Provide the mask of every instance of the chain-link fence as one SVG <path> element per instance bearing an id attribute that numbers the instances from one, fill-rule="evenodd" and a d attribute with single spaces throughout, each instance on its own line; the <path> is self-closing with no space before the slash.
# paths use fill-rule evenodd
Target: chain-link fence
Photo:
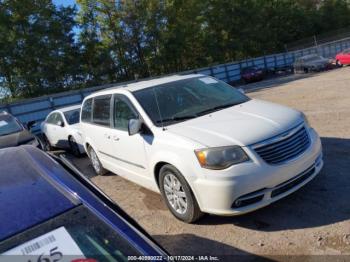
<path id="1" fill-rule="evenodd" d="M 289 43 L 285 45 L 285 51 L 287 52 L 294 51 L 311 47 L 316 47 L 316 46 L 331 42 L 336 41 L 340 39 L 350 38 L 350 27 L 346 27 L 348 28 L 344 28 L 329 32 L 317 35 L 315 35 Z"/>

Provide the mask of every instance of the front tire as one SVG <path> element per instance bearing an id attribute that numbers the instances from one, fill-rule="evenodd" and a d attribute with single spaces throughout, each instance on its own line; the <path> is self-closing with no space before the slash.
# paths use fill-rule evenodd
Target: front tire
<path id="1" fill-rule="evenodd" d="M 91 161 L 93 167 L 97 175 L 105 175 L 107 172 L 108 171 L 104 169 L 96 153 L 92 147 L 89 147 L 89 154 L 88 154 Z"/>
<path id="2" fill-rule="evenodd" d="M 169 209 L 174 216 L 180 220 L 188 223 L 192 223 L 199 219 L 203 214 L 200 210 L 199 206 L 194 195 L 185 179 L 182 175 L 174 166 L 167 164 L 160 169 L 159 178 L 160 191 Z"/>

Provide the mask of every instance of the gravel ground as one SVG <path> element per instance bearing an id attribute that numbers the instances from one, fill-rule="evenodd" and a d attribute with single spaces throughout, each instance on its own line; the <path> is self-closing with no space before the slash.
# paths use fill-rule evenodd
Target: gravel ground
<path id="1" fill-rule="evenodd" d="M 289 76 L 244 86 L 251 98 L 262 99 L 286 105 L 301 110 L 308 116 L 310 123 L 317 131 L 322 138 L 325 165 L 319 176 L 297 192 L 267 207 L 249 214 L 236 217 L 222 217 L 207 215 L 196 224 L 189 225 L 176 220 L 167 209 L 160 196 L 112 174 L 105 176 L 95 176 L 87 158 L 73 159 L 74 163 L 99 187 L 104 191 L 148 231 L 161 244 L 173 255 L 212 255 L 219 256 L 221 261 L 228 260 L 232 261 L 257 259 L 261 257 L 278 260 L 295 259 L 304 261 L 318 260 L 324 256 L 312 256 L 316 255 L 349 255 L 342 258 L 350 260 L 350 70 L 350 66 L 335 70 L 317 74 Z M 337 257 L 332 256 L 332 261 Z"/>

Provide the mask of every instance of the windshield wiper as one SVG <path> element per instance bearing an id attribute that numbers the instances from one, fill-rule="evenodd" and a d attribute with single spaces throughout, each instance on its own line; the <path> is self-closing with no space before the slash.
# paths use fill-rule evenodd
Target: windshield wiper
<path id="1" fill-rule="evenodd" d="M 192 119 L 197 117 L 197 115 L 186 115 L 188 116 L 183 116 L 168 118 L 163 119 L 155 121 L 158 123 L 171 122 L 173 122 L 182 121 Z"/>
<path id="2" fill-rule="evenodd" d="M 237 105 L 237 103 L 230 103 L 232 104 L 227 104 L 221 105 L 208 109 L 202 111 L 197 113 L 197 115 L 201 116 L 202 115 L 206 114 L 226 108 L 231 107 L 235 105 Z"/>

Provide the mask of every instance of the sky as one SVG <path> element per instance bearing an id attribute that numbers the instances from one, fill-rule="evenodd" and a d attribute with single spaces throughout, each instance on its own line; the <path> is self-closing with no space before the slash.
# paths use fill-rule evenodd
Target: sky
<path id="1" fill-rule="evenodd" d="M 53 3 L 57 5 L 65 5 L 63 6 L 73 5 L 75 4 L 75 0 L 53 0 Z"/>

